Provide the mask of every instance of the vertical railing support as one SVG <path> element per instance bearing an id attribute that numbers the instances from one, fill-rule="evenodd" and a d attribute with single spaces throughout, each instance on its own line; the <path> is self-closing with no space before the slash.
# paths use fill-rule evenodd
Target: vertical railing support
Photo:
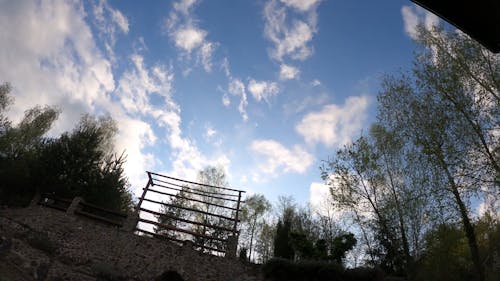
<path id="1" fill-rule="evenodd" d="M 238 191 L 238 198 L 235 215 L 233 229 L 233 235 L 229 237 L 228 238 L 226 242 L 226 257 L 231 258 L 232 258 L 236 257 L 237 251 L 238 239 L 239 237 L 237 227 L 238 222 L 239 218 L 239 212 L 240 208 L 242 191 Z"/>
<path id="2" fill-rule="evenodd" d="M 136 228 L 139 221 L 139 212 L 147 192 L 150 186 L 154 185 L 153 184 L 151 173 L 152 172 L 147 171 L 148 177 L 148 181 L 146 185 L 140 198 L 136 208 L 135 213 L 131 215 L 133 218 L 134 222 L 132 222 L 129 226 L 131 229 L 132 233 Z"/>
<path id="3" fill-rule="evenodd" d="M 82 199 L 84 198 L 76 196 L 78 197 L 74 197 L 74 198 L 69 207 L 67 208 L 66 213 L 70 214 L 74 214 L 75 210 L 77 209 L 79 204 L 84 200 Z"/>
<path id="4" fill-rule="evenodd" d="M 140 210 L 143 201 L 148 190 L 149 186 L 153 185 L 152 184 L 152 179 L 151 174 L 148 170 L 147 175 L 148 173 L 148 182 L 143 190 L 143 192 L 140 198 L 136 208 L 136 212 L 139 213 L 139 208 Z"/>
<path id="5" fill-rule="evenodd" d="M 241 198 L 242 191 L 238 191 L 238 199 L 237 204 L 235 217 L 233 229 L 234 233 L 234 235 L 237 235 L 237 225 L 239 217 L 239 212 L 240 208 Z"/>

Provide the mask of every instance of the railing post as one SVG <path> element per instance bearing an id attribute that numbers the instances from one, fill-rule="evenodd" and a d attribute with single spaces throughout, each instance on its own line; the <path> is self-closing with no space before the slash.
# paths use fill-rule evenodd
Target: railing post
<path id="1" fill-rule="evenodd" d="M 233 229 L 233 235 L 229 237 L 228 238 L 226 242 L 226 254 L 225 256 L 229 258 L 235 258 L 237 254 L 238 237 L 238 233 L 237 226 L 239 218 L 239 213 L 241 201 L 241 197 L 242 191 L 238 191 L 238 199 L 236 209 L 234 224 Z"/>
<path id="2" fill-rule="evenodd" d="M 41 199 L 41 194 L 38 192 L 36 192 L 34 196 L 30 202 L 29 207 L 36 207 L 40 201 Z"/>
<path id="3" fill-rule="evenodd" d="M 238 238 L 237 234 L 235 234 L 233 235 L 228 237 L 226 241 L 226 248 L 225 257 L 231 259 L 236 258 L 237 254 L 237 250 Z"/>
<path id="4" fill-rule="evenodd" d="M 241 200 L 241 197 L 242 191 L 238 191 L 238 198 L 236 210 L 234 225 L 233 227 L 234 235 L 237 235 L 237 225 L 239 217 L 239 212 Z"/>
<path id="5" fill-rule="evenodd" d="M 78 206 L 81 201 L 83 201 L 82 197 L 77 197 L 79 196 L 75 197 L 74 198 L 72 202 L 68 208 L 67 207 L 66 213 L 69 214 L 74 214 L 74 213 Z"/>
<path id="6" fill-rule="evenodd" d="M 131 214 L 129 220 L 128 218 L 127 228 L 133 232 L 134 232 L 136 228 L 139 221 L 140 216 L 139 215 L 140 209 L 145 197 L 148 190 L 149 186 L 153 185 L 152 177 L 151 176 L 151 172 L 147 171 L 148 177 L 148 181 L 145 187 L 137 205 L 136 210 L 133 214 Z"/>
<path id="7" fill-rule="evenodd" d="M 148 182 L 144 189 L 142 194 L 137 205 L 136 212 L 138 213 L 144 199 L 150 185 L 152 185 L 152 179 L 151 174 L 148 170 L 147 175 L 148 173 Z"/>

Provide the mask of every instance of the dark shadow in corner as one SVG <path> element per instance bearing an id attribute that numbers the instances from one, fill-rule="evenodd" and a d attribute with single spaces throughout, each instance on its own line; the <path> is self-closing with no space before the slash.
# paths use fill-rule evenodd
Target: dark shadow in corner
<path id="1" fill-rule="evenodd" d="M 184 280 L 177 272 L 172 270 L 168 270 L 161 275 L 156 278 L 155 281 L 184 281 Z"/>

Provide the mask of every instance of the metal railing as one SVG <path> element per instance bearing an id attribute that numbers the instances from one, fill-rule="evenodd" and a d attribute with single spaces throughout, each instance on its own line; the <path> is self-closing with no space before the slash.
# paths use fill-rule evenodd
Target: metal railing
<path id="1" fill-rule="evenodd" d="M 242 205 L 242 195 L 245 191 L 193 182 L 147 171 L 148 181 L 139 200 L 137 207 L 138 218 L 137 231 L 159 238 L 181 243 L 186 240 L 193 240 L 195 248 L 211 253 L 222 253 L 235 255 L 238 233 L 237 228 Z"/>

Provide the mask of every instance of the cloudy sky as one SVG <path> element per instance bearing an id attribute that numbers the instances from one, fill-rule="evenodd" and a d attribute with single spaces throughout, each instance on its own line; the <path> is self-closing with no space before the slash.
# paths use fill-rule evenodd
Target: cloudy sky
<path id="1" fill-rule="evenodd" d="M 203 0 L 155 1 L 18 1 L 0 0 L 0 82 L 11 82 L 15 101 L 8 114 L 14 120 L 19 120 L 25 110 L 35 105 L 51 105 L 63 110 L 50 134 L 55 135 L 73 128 L 83 113 L 108 114 L 118 122 L 117 150 L 128 154 L 126 171 L 136 195 L 146 182 L 146 169 L 193 180 L 197 171 L 208 165 L 217 165 L 225 168 L 230 185 L 254 193 L 263 193 L 272 201 L 279 195 L 293 195 L 299 202 L 320 201 L 326 189 L 321 184 L 319 166 L 340 147 L 366 130 L 374 118 L 380 75 L 410 67 L 414 48 L 412 38 L 417 23 L 433 24 L 438 19 L 407 1 L 267 0 L 215 1 Z"/>

